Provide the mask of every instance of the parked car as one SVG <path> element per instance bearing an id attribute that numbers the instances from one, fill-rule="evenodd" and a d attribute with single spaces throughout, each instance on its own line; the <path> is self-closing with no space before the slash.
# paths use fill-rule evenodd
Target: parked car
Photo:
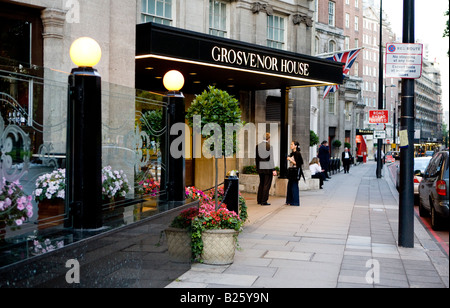
<path id="1" fill-rule="evenodd" d="M 400 151 L 392 151 L 393 158 L 396 160 L 400 160 Z"/>
<path id="2" fill-rule="evenodd" d="M 431 215 L 431 225 L 434 230 L 438 230 L 444 227 L 446 222 L 448 227 L 449 217 L 449 151 L 442 151 L 435 154 L 426 169 L 419 187 L 419 208 L 420 216 L 427 216 Z"/>
<path id="3" fill-rule="evenodd" d="M 423 176 L 424 173 L 430 162 L 432 158 L 433 157 L 417 157 L 415 158 L 414 159 L 414 179 L 413 177 L 414 185 L 414 192 L 415 198 L 419 198 L 419 185 L 422 180 Z M 399 190 L 400 182 L 400 169 L 398 165 L 396 184 L 397 190 Z"/>

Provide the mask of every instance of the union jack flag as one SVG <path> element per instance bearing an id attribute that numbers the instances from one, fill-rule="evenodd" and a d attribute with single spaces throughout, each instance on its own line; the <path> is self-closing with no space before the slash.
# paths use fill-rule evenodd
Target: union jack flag
<path id="1" fill-rule="evenodd" d="M 340 62 L 345 63 L 344 67 L 343 72 L 344 77 L 348 76 L 351 68 L 360 52 L 361 52 L 362 48 L 352 50 L 341 53 L 336 54 L 333 56 L 325 59 Z M 337 92 L 340 86 L 338 85 L 332 85 L 334 86 L 329 86 L 325 87 L 324 92 L 324 96 L 323 98 L 325 99 L 329 93 L 333 93 Z"/>

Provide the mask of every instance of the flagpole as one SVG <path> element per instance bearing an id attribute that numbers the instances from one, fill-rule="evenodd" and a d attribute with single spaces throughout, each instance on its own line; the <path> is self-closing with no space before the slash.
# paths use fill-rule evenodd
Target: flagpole
<path id="1" fill-rule="evenodd" d="M 346 50 L 333 52 L 329 53 L 326 53 L 315 55 L 315 57 L 322 57 L 320 58 L 332 56 L 337 54 L 342 53 L 348 52 L 361 49 L 361 50 L 366 48 L 364 47 L 360 47 L 358 48 L 350 49 Z"/>

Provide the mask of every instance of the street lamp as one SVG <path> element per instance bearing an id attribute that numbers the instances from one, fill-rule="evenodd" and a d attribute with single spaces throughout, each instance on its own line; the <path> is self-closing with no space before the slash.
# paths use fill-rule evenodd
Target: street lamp
<path id="1" fill-rule="evenodd" d="M 164 99 L 168 106 L 168 121 L 167 121 L 169 137 L 169 144 L 163 147 L 166 152 L 163 156 L 168 158 L 168 164 L 166 164 L 166 171 L 168 176 L 167 181 L 167 201 L 174 206 L 184 204 L 185 200 L 185 153 L 179 154 L 180 149 L 173 149 L 171 145 L 178 144 L 177 140 L 182 140 L 184 145 L 186 135 L 185 126 L 185 106 L 184 95 L 179 91 L 184 87 L 185 80 L 182 74 L 179 71 L 173 70 L 166 73 L 163 79 L 163 83 L 168 92 Z"/>
<path id="2" fill-rule="evenodd" d="M 66 162 L 67 194 L 66 201 L 71 213 L 67 223 L 73 222 L 73 229 L 99 229 L 102 225 L 101 209 L 102 197 L 102 187 L 101 170 L 102 166 L 101 109 L 101 77 L 94 66 L 98 64 L 101 58 L 101 49 L 97 42 L 91 38 L 83 37 L 74 41 L 70 49 L 70 56 L 74 64 L 79 67 L 73 69 L 69 78 L 69 93 L 67 123 L 67 157 Z"/>

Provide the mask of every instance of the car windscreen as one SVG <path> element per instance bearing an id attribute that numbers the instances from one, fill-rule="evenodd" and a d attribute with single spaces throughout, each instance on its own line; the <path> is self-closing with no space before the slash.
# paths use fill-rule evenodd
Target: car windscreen
<path id="1" fill-rule="evenodd" d="M 422 160 L 415 160 L 414 163 L 414 170 L 421 170 L 419 171 L 424 172 L 428 165 L 431 159 L 429 160 L 424 160 L 420 159 Z"/>

